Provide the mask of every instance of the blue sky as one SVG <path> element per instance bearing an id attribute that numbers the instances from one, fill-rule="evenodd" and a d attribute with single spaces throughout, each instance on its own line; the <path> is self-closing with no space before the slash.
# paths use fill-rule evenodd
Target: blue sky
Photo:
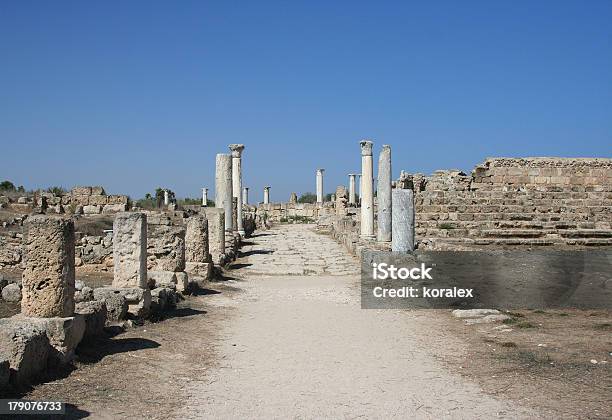
<path id="1" fill-rule="evenodd" d="M 488 156 L 612 156 L 612 1 L 470 1 L 393 2 L 379 1 L 215 1 L 106 1 L 102 2 L 1 0 L 0 9 L 0 177 L 33 189 L 52 185 L 103 185 L 111 193 L 126 193 L 138 198 L 160 186 L 170 187 L 180 196 L 199 196 L 200 186 L 214 187 L 215 153 L 227 153 L 229 143 L 244 143 L 244 185 L 251 187 L 251 201 L 262 200 L 263 185 L 272 185 L 272 201 L 287 200 L 291 191 L 314 191 L 315 168 L 326 167 L 325 190 L 330 193 L 338 184 L 347 184 L 347 173 L 360 171 L 359 139 L 372 138 L 376 156 L 382 144 L 392 145 L 394 177 L 402 170 L 430 173 L 442 167 L 468 170 Z"/>

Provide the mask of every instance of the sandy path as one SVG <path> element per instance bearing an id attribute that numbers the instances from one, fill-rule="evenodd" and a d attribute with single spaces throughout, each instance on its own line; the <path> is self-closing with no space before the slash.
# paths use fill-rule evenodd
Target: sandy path
<path id="1" fill-rule="evenodd" d="M 206 374 L 206 380 L 190 383 L 185 389 L 187 401 L 180 415 L 186 418 L 339 417 L 496 418 L 532 417 L 536 415 L 507 401 L 492 398 L 466 379 L 445 369 L 438 360 L 450 352 L 462 350 L 459 342 L 438 330 L 440 323 L 432 313 L 420 312 L 362 310 L 359 303 L 357 265 L 332 239 L 314 232 L 310 226 L 293 225 L 278 227 L 258 235 L 242 250 L 246 256 L 234 273 L 243 280 L 236 283 L 244 291 L 230 299 L 222 294 L 211 298 L 210 305 L 234 308 L 234 315 L 221 323 L 217 346 L 218 364 Z"/>

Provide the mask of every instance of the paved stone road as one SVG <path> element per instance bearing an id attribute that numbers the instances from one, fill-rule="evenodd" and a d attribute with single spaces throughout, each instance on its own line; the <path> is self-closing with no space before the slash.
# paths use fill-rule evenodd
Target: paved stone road
<path id="1" fill-rule="evenodd" d="M 343 250 L 329 237 L 314 232 L 312 227 L 298 224 L 284 226 L 268 231 L 258 232 L 252 239 L 248 240 L 241 253 L 247 257 L 248 264 L 252 264 L 243 270 L 242 275 L 317 275 L 321 274 L 338 275 L 358 274 L 358 266 L 357 261 Z"/>
<path id="2" fill-rule="evenodd" d="M 240 278 L 232 283 L 242 291 L 230 298 L 222 294 L 211 296 L 211 303 L 234 313 L 223 323 L 216 346 L 217 366 L 207 372 L 203 378 L 185 388 L 187 402 L 179 417 L 186 418 L 390 418 L 533 418 L 537 414 L 485 394 L 474 384 L 443 367 L 437 358 L 458 350 L 462 346 L 434 322 L 432 311 L 364 310 L 360 308 L 357 262 L 350 257 L 331 238 L 314 233 L 311 226 L 293 225 L 277 227 L 252 238 L 235 270 L 229 270 Z"/>

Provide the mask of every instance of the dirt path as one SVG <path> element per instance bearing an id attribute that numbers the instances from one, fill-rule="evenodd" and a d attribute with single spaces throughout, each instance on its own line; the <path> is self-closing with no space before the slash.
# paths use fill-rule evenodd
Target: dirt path
<path id="1" fill-rule="evenodd" d="M 209 289 L 197 296 L 190 297 L 164 321 L 130 330 L 82 351 L 76 369 L 63 377 L 37 386 L 23 397 L 34 400 L 61 400 L 70 404 L 68 418 L 149 419 L 186 418 L 371 417 L 434 418 L 522 418 L 536 415 L 507 401 L 494 399 L 466 378 L 451 372 L 445 362 L 465 353 L 465 344 L 448 332 L 448 319 L 427 311 L 360 310 L 357 261 L 348 256 L 331 238 L 316 233 L 307 225 L 285 225 L 255 235 L 242 250 L 243 255 L 228 272 L 228 280 L 210 284 Z"/>
<path id="2" fill-rule="evenodd" d="M 187 418 L 322 417 L 419 417 L 428 418 L 453 417 L 457 418 L 526 417 L 535 415 L 508 402 L 494 399 L 460 376 L 449 372 L 435 359 L 460 349 L 461 343 L 437 329 L 438 325 L 423 312 L 361 310 L 359 303 L 357 265 L 331 238 L 313 232 L 311 226 L 292 225 L 278 227 L 258 235 L 243 249 L 245 256 L 234 273 L 245 280 L 239 286 L 245 292 L 229 300 L 218 294 L 217 304 L 235 308 L 234 316 L 222 322 L 217 349 L 219 364 L 206 374 L 208 381 L 190 383 L 185 389 L 187 400 L 179 416 Z"/>

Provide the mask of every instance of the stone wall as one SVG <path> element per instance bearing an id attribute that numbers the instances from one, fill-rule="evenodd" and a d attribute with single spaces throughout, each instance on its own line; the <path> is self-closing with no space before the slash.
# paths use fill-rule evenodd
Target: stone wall
<path id="1" fill-rule="evenodd" d="M 473 170 L 471 176 L 458 171 L 437 171 L 430 177 L 405 174 L 395 183 L 397 187 L 412 188 L 415 192 L 417 238 L 426 246 L 438 247 L 444 245 L 578 245 L 583 246 L 612 245 L 612 159 L 542 158 L 497 158 L 488 159 Z"/>

